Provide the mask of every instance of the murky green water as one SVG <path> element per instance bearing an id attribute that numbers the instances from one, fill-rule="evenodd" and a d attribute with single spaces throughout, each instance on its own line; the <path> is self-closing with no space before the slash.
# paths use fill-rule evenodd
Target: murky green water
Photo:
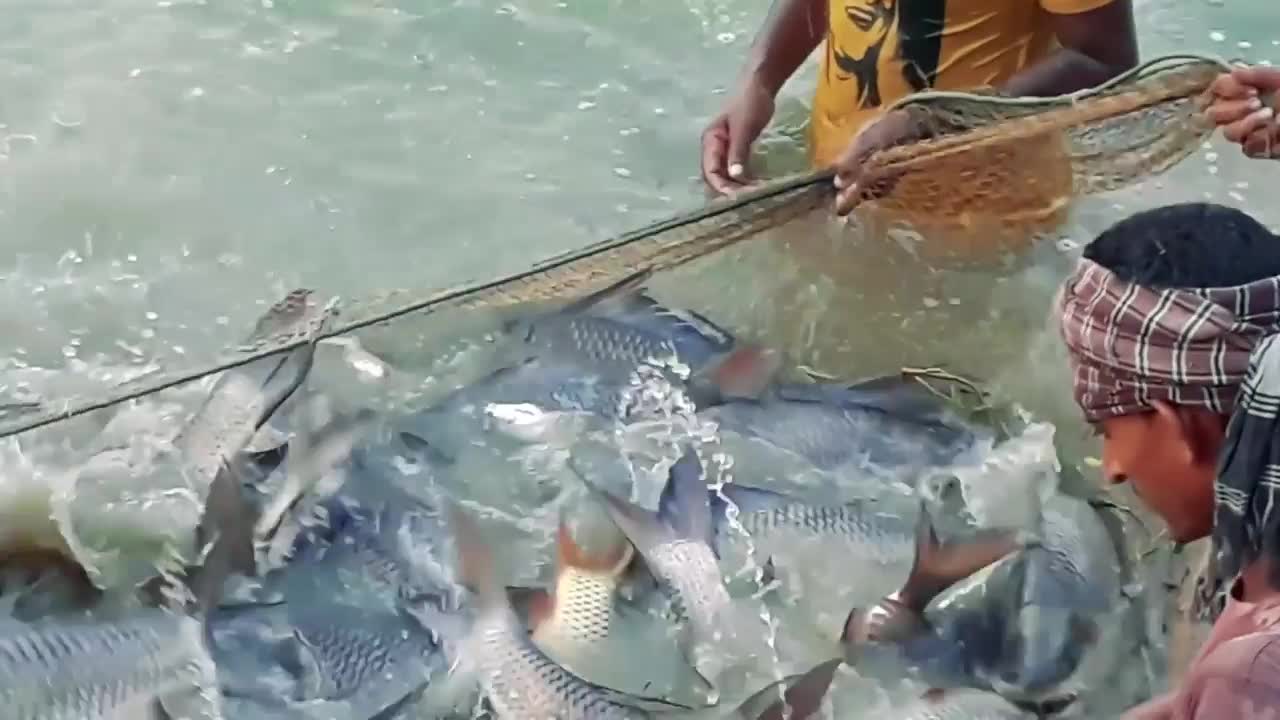
<path id="1" fill-rule="evenodd" d="M 719 105 L 769 2 L 763 0 L 627 3 L 605 0 L 440 3 L 250 0 L 229 3 L 107 0 L 93 7 L 53 0 L 10 3 L 0 35 L 0 241 L 9 254 L 0 267 L 0 362 L 55 368 L 76 362 L 187 365 L 239 340 L 263 306 L 297 285 L 357 298 L 393 287 L 432 288 L 491 277 L 701 203 L 706 196 L 696 175 L 698 132 Z M 1076 459 L 1092 450 L 1069 405 L 1056 335 L 1044 323 L 1049 297 L 1074 254 L 1050 243 L 1001 281 L 984 272 L 939 272 L 880 238 L 856 239 L 842 226 L 817 217 L 734 254 L 657 284 L 672 299 L 703 306 L 720 321 L 784 346 L 804 362 L 839 373 L 941 363 L 994 379 L 1002 392 L 1057 422 L 1064 454 Z M 1161 203 L 1206 198 L 1243 207 L 1280 226 L 1272 190 L 1280 165 L 1250 161 L 1218 139 L 1159 181 L 1083 203 L 1066 235 L 1077 245 L 1128 212 Z M 1280 14 L 1268 0 L 1197 1 L 1137 0 L 1144 55 L 1190 50 L 1280 62 Z M 801 138 L 815 69 L 810 64 L 784 90 L 775 124 L 760 145 L 764 166 L 777 173 L 804 165 Z M 778 262 L 779 253 L 806 242 L 835 244 L 863 269 L 854 273 Z"/>
<path id="2" fill-rule="evenodd" d="M 230 3 L 111 0 L 91 6 L 64 2 L 11 2 L 0 36 L 0 119 L 5 133 L 0 233 L 10 258 L 0 267 L 4 296 L 0 327 L 15 354 L 36 365 L 60 365 L 66 356 L 154 357 L 168 364 L 232 342 L 262 303 L 301 283 L 350 296 L 390 287 L 431 287 L 503 272 L 703 201 L 696 175 L 697 134 L 733 76 L 768 3 L 762 0 L 646 4 L 541 0 L 434 3 L 247 0 Z M 1188 48 L 1265 58 L 1279 52 L 1280 32 L 1261 0 L 1215 4 L 1139 0 L 1145 54 Z M 1262 181 L 1272 168 L 1244 165 L 1226 150 L 1217 176 L 1205 176 L 1203 159 L 1189 161 L 1192 182 L 1125 195 L 1133 205 L 1209 192 L 1224 198 L 1236 182 Z M 810 66 L 789 85 L 765 149 L 773 167 L 794 167 L 803 162 L 801 147 L 787 135 L 803 122 L 814 70 Z"/>

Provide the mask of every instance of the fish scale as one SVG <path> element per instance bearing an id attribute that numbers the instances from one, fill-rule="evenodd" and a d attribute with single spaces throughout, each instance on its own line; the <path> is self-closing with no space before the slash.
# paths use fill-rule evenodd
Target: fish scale
<path id="1" fill-rule="evenodd" d="M 557 586 L 566 588 L 569 592 L 557 592 L 558 602 L 549 624 L 555 628 L 547 632 L 562 631 L 574 636 L 576 640 L 591 642 L 602 641 L 608 638 L 611 629 L 613 592 L 613 586 L 608 582 L 592 574 L 579 572 L 572 568 L 567 568 Z"/>
<path id="2" fill-rule="evenodd" d="M 508 611 L 492 614 L 483 620 L 484 626 L 481 632 L 487 696 L 501 717 L 520 718 L 556 718 L 560 720 L 641 720 L 650 716 L 647 712 L 611 700 L 608 692 L 587 682 L 563 669 L 537 648 L 512 614 Z"/>
<path id="3" fill-rule="evenodd" d="M 928 698 L 921 699 L 892 714 L 893 720 L 1034 720 L 1035 716 L 1019 708 L 996 694 L 984 691 L 968 689 L 946 690 L 941 697 L 936 699 Z"/>
<path id="4" fill-rule="evenodd" d="M 702 542 L 678 540 L 652 548 L 650 563 L 655 575 L 675 589 L 677 611 L 690 620 L 700 632 L 710 633 L 717 624 L 717 617 L 732 604 L 723 584 L 718 564 L 710 547 Z"/>
<path id="5" fill-rule="evenodd" d="M 575 316 L 567 320 L 568 347 L 576 349 L 594 362 L 616 364 L 624 371 L 642 363 L 673 357 L 677 354 L 675 344 L 661 337 L 608 318 L 585 316 Z M 542 329 L 543 345 L 556 344 L 556 324 L 549 324 Z"/>
<path id="6" fill-rule="evenodd" d="M 316 629 L 297 632 L 302 643 L 311 650 L 316 661 L 321 667 L 321 676 L 324 680 L 323 696 L 329 698 L 340 698 L 349 696 L 371 677 L 385 672 L 395 665 L 398 649 L 395 645 L 408 645 L 407 640 L 389 645 L 383 640 L 398 640 L 403 637 L 398 634 L 386 636 L 358 627 L 329 624 Z"/>
<path id="7" fill-rule="evenodd" d="M 738 522 L 753 539 L 806 543 L 821 542 L 827 545 L 833 541 L 842 542 L 860 557 L 869 558 L 881 563 L 901 562 L 911 557 L 914 549 L 914 537 L 911 525 L 904 519 L 894 514 L 870 511 L 859 505 L 809 504 L 769 491 L 741 486 L 727 486 L 721 490 L 729 502 L 738 505 Z M 717 509 L 716 519 L 723 529 L 725 502 L 713 494 L 712 505 Z"/>
<path id="8" fill-rule="evenodd" d="M 75 624 L 56 627 L 31 627 L 24 632 L 0 639 L 0 677 L 5 678 L 0 690 L 0 704 L 9 709 L 5 716 L 15 720 L 96 720 L 116 717 L 119 711 L 200 681 L 212 682 L 214 668 L 201 643 L 202 627 L 197 619 L 152 609 L 130 619 L 114 624 Z M 130 666 L 128 673 L 120 673 L 120 664 Z"/>

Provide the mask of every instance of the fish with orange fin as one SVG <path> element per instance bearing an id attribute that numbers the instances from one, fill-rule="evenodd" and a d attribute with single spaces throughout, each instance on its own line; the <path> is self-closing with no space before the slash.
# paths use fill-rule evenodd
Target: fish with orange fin
<path id="1" fill-rule="evenodd" d="M 760 620 L 758 615 L 739 614 L 730 596 L 720 569 L 714 538 L 714 527 L 703 464 L 692 446 L 686 445 L 681 456 L 669 469 L 668 480 L 661 493 L 656 513 L 649 511 L 600 488 L 592 487 L 593 492 L 604 501 L 614 521 L 634 544 L 650 573 L 671 600 L 675 616 L 686 632 L 684 643 L 692 663 L 704 677 L 714 682 L 722 671 L 750 660 L 763 650 L 747 646 L 754 636 L 739 629 L 738 624 Z"/>
<path id="2" fill-rule="evenodd" d="M 562 520 L 557 531 L 557 563 L 553 590 L 510 588 L 536 644 L 565 669 L 616 690 L 675 698 L 684 704 L 706 704 L 714 694 L 714 688 L 685 661 L 676 642 L 667 632 L 654 628 L 655 617 L 622 602 L 618 588 L 631 568 L 636 550 L 607 517 L 585 530 L 579 524 L 577 538 L 567 522 Z"/>
<path id="3" fill-rule="evenodd" d="M 474 622 L 468 659 L 475 664 L 485 696 L 499 718 L 555 717 L 570 720 L 640 720 L 662 712 L 679 712 L 690 708 L 658 699 L 625 694 L 591 683 L 558 664 L 537 646 L 511 607 L 507 594 L 494 572 L 493 550 L 486 544 L 476 521 L 451 502 L 447 510 L 457 549 L 460 574 L 465 585 L 474 593 Z"/>
<path id="4" fill-rule="evenodd" d="M 643 720 L 650 718 L 685 716 L 696 709 L 666 700 L 619 692 L 590 682 L 563 667 L 538 648 L 512 608 L 507 593 L 495 577 L 492 549 L 485 543 L 476 521 L 451 500 L 445 503 L 458 554 L 460 576 L 474 594 L 474 623 L 467 658 L 478 666 L 480 684 L 496 719 L 557 718 L 561 720 Z M 725 717 L 770 720 L 774 715 L 761 715 L 757 709 L 779 692 L 789 699 L 803 700 L 800 695 L 813 696 L 807 691 L 797 693 L 793 688 L 805 686 L 806 675 L 788 678 L 751 696 L 746 702 L 725 711 Z M 826 671 L 820 668 L 810 673 L 822 676 Z"/>

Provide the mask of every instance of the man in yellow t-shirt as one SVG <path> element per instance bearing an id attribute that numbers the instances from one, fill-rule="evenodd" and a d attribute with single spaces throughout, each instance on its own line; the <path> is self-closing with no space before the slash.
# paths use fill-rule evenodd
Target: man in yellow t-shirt
<path id="1" fill-rule="evenodd" d="M 746 165 L 750 147 L 772 118 L 776 93 L 811 52 L 826 39 L 812 115 L 809 155 L 814 166 L 837 168 L 837 213 L 848 213 L 860 163 L 873 151 L 909 137 L 915 130 L 905 113 L 882 114 L 883 108 L 904 96 L 926 89 L 955 90 L 989 88 L 1008 96 L 1052 96 L 1094 86 L 1135 65 L 1139 59 L 1131 0 L 776 0 L 725 109 L 709 125 L 702 136 L 702 174 L 708 186 L 721 193 L 731 193 L 750 181 Z"/>

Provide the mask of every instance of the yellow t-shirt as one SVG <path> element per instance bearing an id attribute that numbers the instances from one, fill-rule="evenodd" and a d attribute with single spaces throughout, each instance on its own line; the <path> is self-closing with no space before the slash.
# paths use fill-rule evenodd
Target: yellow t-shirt
<path id="1" fill-rule="evenodd" d="M 816 167 L 832 164 L 864 124 L 890 104 L 904 96 L 925 89 L 963 90 L 999 84 L 1046 55 L 1057 45 L 1045 14 L 1075 14 L 1105 6 L 1113 0 L 829 0 L 829 28 L 812 113 L 810 155 Z"/>

